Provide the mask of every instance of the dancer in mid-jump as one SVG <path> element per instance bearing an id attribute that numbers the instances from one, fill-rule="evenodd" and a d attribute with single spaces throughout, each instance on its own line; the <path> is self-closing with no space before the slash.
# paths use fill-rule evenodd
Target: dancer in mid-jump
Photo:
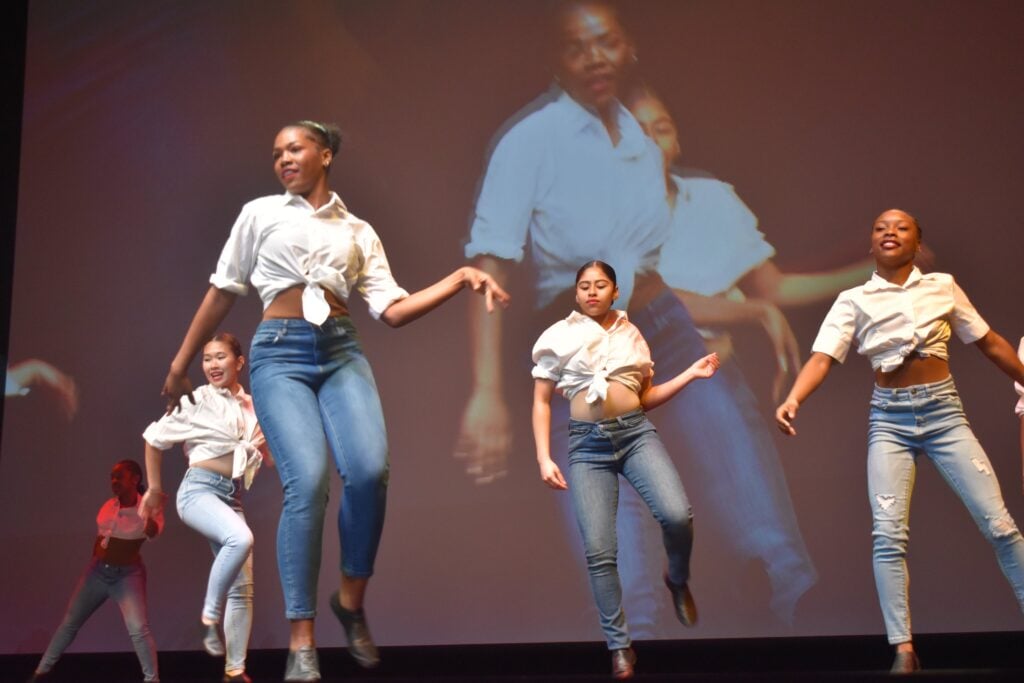
<path id="1" fill-rule="evenodd" d="M 239 375 L 245 361 L 239 341 L 231 334 L 219 333 L 205 344 L 202 353 L 202 368 L 208 383 L 194 390 L 195 403 L 186 402 L 182 409 L 167 413 L 143 432 L 148 489 L 143 499 L 143 514 L 148 515 L 162 508 L 165 498 L 161 474 L 162 451 L 180 443 L 190 463 L 177 493 L 177 509 L 182 521 L 208 539 L 215 558 L 210 571 L 201 619 L 203 648 L 212 656 L 225 656 L 225 683 L 247 683 L 251 680 L 245 672 L 245 663 L 253 616 L 252 533 L 245 520 L 241 498 L 243 489 L 248 489 L 267 452 L 250 397 L 240 384 Z"/>
<path id="2" fill-rule="evenodd" d="M 273 143 L 273 169 L 286 192 L 256 199 L 244 206 L 223 249 L 208 290 L 173 361 L 163 389 L 170 410 L 176 409 L 183 396 L 193 397 L 186 369 L 226 316 L 238 295 L 247 292 L 249 282 L 257 289 L 265 309 L 251 345 L 250 372 L 255 410 L 282 482 L 284 497 L 277 542 L 278 566 L 291 628 L 285 681 L 320 681 L 314 634 L 323 526 L 332 458 L 344 482 L 338 521 L 342 557 L 338 590 L 329 600 L 347 635 L 350 652 L 363 667 L 374 667 L 380 660 L 363 611 L 364 596 L 374 564 L 383 525 L 389 464 L 385 427 L 377 388 L 347 307 L 351 291 L 365 298 L 372 316 L 395 328 L 413 321 L 467 288 L 484 295 L 488 309 L 508 302 L 508 295 L 491 277 L 476 268 L 462 267 L 430 286 L 410 294 L 396 284 L 377 233 L 369 224 L 353 215 L 329 185 L 328 174 L 340 147 L 339 129 L 306 119 L 280 129 Z"/>
<path id="3" fill-rule="evenodd" d="M 889 642 L 897 648 L 892 673 L 908 673 L 921 668 L 912 643 L 906 556 L 909 534 L 909 510 L 918 454 L 924 453 L 960 497 L 987 540 L 992 544 L 1002 570 L 1024 610 L 1024 539 L 1005 506 L 992 465 L 969 426 L 949 369 L 947 344 L 953 331 L 964 343 L 972 343 L 1001 370 L 1019 383 L 1024 383 L 1024 366 L 1010 345 L 986 323 L 951 276 L 943 273 L 922 274 L 913 263 L 921 244 L 921 228 L 914 217 L 895 208 L 882 213 L 873 224 L 870 243 L 877 270 L 867 283 L 841 293 L 823 322 L 808 359 L 787 398 L 776 410 L 776 422 L 784 434 L 796 435 L 793 424 L 802 403 L 822 384 L 834 363 L 844 361 L 852 344 L 871 360 L 876 380 L 870 404 L 867 469 L 868 490 L 873 517 L 873 561 L 875 580 Z"/>

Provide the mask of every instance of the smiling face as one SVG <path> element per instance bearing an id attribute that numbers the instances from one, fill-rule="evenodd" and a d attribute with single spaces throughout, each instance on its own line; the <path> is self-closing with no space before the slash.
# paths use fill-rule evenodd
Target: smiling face
<path id="1" fill-rule="evenodd" d="M 576 282 L 576 301 L 582 313 L 599 322 L 603 322 L 619 293 L 616 285 L 600 266 L 590 266 L 581 273 Z"/>
<path id="2" fill-rule="evenodd" d="M 570 8 L 561 15 L 557 70 L 560 84 L 578 103 L 602 110 L 615 102 L 625 70 L 634 57 L 634 49 L 614 13 L 610 8 L 598 3 L 581 3 Z"/>
<path id="3" fill-rule="evenodd" d="M 664 165 L 667 170 L 681 155 L 681 150 L 677 128 L 663 103 L 656 97 L 648 95 L 637 97 L 630 105 L 630 109 L 644 131 L 657 145 L 662 151 Z"/>
<path id="4" fill-rule="evenodd" d="M 879 266 L 889 269 L 897 268 L 911 263 L 920 247 L 920 232 L 914 218 L 902 210 L 892 209 L 881 214 L 874 222 L 872 229 L 871 252 Z"/>
<path id="5" fill-rule="evenodd" d="M 236 394 L 239 387 L 238 375 L 244 363 L 244 357 L 236 355 L 228 343 L 221 341 L 210 341 L 204 346 L 202 358 L 202 366 L 204 374 L 209 384 L 218 388 L 226 388 Z"/>
<path id="6" fill-rule="evenodd" d="M 308 130 L 300 126 L 291 126 L 282 129 L 275 139 L 273 149 L 273 160 L 275 173 L 285 189 L 293 194 L 307 197 L 318 189 L 325 190 L 327 186 L 327 169 L 333 157 L 330 150 L 322 146 Z"/>

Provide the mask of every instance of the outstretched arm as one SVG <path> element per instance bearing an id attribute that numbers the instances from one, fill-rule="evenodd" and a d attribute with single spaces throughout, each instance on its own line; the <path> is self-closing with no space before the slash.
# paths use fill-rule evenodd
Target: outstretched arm
<path id="1" fill-rule="evenodd" d="M 641 389 L 640 395 L 641 405 L 645 411 L 650 411 L 668 401 L 693 380 L 710 378 L 718 369 L 720 363 L 716 352 L 701 358 L 685 370 L 664 383 L 653 385 L 649 379 Z"/>
<path id="2" fill-rule="evenodd" d="M 776 410 L 775 416 L 777 425 L 784 434 L 791 435 L 796 435 L 796 431 L 792 424 L 800 406 L 806 399 L 813 392 L 823 383 L 835 361 L 830 355 L 815 351 L 804 365 L 786 399 Z"/>
<path id="3" fill-rule="evenodd" d="M 511 432 L 509 412 L 503 391 L 502 352 L 503 312 L 499 310 L 489 315 L 479 300 L 470 300 L 468 313 L 469 325 L 470 361 L 473 384 L 463 412 L 454 456 L 464 460 L 466 472 L 479 484 L 488 483 L 504 475 L 511 442 Z M 500 286 L 504 287 L 508 281 L 509 267 L 506 262 L 487 256 L 480 256 L 475 264 Z"/>
<path id="4" fill-rule="evenodd" d="M 555 385 L 551 380 L 535 379 L 532 415 L 532 423 L 537 459 L 540 470 L 542 481 L 550 487 L 557 490 L 566 490 L 568 486 L 560 470 L 550 457 L 551 402 Z"/>
<path id="5" fill-rule="evenodd" d="M 483 271 L 472 267 L 467 266 L 458 269 L 444 278 L 433 284 L 391 304 L 381 315 L 381 320 L 392 327 L 400 327 L 419 318 L 433 310 L 454 296 L 465 287 L 484 295 L 487 312 L 493 312 L 495 301 L 503 306 L 508 306 L 509 296 L 505 291 L 493 278 Z"/>
<path id="6" fill-rule="evenodd" d="M 194 403 L 191 384 L 187 377 L 188 367 L 203 345 L 216 331 L 227 315 L 234 303 L 237 295 L 212 286 L 208 290 L 191 323 L 184 339 L 172 363 L 161 393 L 167 398 L 167 414 L 179 408 L 181 398 L 184 394 Z"/>
<path id="7" fill-rule="evenodd" d="M 805 273 L 787 273 L 782 271 L 770 259 L 752 270 L 739 282 L 740 289 L 749 296 L 765 299 L 779 306 L 787 306 L 807 304 L 831 298 L 841 291 L 862 284 L 871 277 L 875 267 L 873 259 L 866 258 L 846 266 L 828 271 Z"/>
<path id="8" fill-rule="evenodd" d="M 1013 348 L 1001 335 L 990 329 L 982 338 L 974 342 L 975 346 L 999 368 L 1013 380 L 1024 385 L 1024 365 Z"/>

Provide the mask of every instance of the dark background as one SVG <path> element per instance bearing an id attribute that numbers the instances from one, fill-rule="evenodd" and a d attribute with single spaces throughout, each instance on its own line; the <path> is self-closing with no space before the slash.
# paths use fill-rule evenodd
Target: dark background
<path id="1" fill-rule="evenodd" d="M 142 458 L 141 431 L 163 410 L 159 389 L 239 207 L 250 198 L 281 191 L 269 167 L 272 138 L 282 124 L 302 117 L 338 122 L 348 136 L 331 180 L 351 210 L 377 227 L 399 282 L 413 290 L 463 264 L 461 250 L 490 139 L 508 117 L 549 85 L 541 1 L 381 0 L 374 2 L 41 2 L 29 7 L 8 358 L 44 357 L 74 376 L 82 392 L 80 413 L 69 423 L 38 393 L 5 401 L 0 468 L 0 614 L 0 654 L 43 650 L 92 544 L 95 511 L 109 493 L 107 471 L 121 457 Z M 1014 344 L 1024 331 L 1015 278 L 1023 244 L 1017 203 L 1024 181 L 1023 4 L 996 1 L 640 0 L 623 4 L 623 20 L 637 41 L 642 68 L 679 120 L 686 166 L 701 167 L 732 183 L 761 221 L 782 268 L 798 270 L 840 265 L 867 255 L 869 222 L 884 209 L 898 205 L 919 217 L 940 270 L 952 272 L 988 321 Z M 509 476 L 493 485 L 474 486 L 451 455 L 469 382 L 465 300 L 460 300 L 397 332 L 371 320 L 360 302 L 352 306 L 380 387 L 391 439 L 392 473 L 387 526 L 369 599 L 376 639 L 385 645 L 598 640 L 583 570 L 571 556 L 553 494 L 537 481 L 529 429 L 528 339 L 510 341 L 508 397 L 520 414 Z M 714 536 L 697 536 L 693 579 L 703 623 L 691 632 L 669 627 L 659 636 L 700 638 L 879 633 L 882 627 L 873 587 L 864 468 L 866 405 L 872 378 L 866 360 L 853 355 L 801 413 L 801 435 L 780 444 L 796 512 L 821 576 L 788 628 L 754 606 L 768 588 L 755 568 L 725 567 Z M 917 632 L 1020 630 L 1022 617 L 990 551 L 961 505 L 929 465 L 920 468 L 912 518 L 912 602 Z M 209 559 L 207 544 L 169 509 L 166 534 L 146 548 L 151 623 L 161 649 L 193 649 Z M 972 423 L 1001 477 L 1011 514 L 1024 520 L 1013 386 L 976 351 L 954 343 L 952 365 Z M 287 635 L 273 549 L 281 495 L 273 470 L 261 474 L 245 503 L 256 537 L 257 608 L 253 648 L 284 647 Z M 757 329 L 737 332 L 744 368 L 770 414 L 771 357 Z M 74 648 L 87 651 L 127 649 L 118 612 L 108 606 L 83 629 Z M 224 326 L 246 340 L 261 317 L 255 294 L 240 300 Z M 828 304 L 793 310 L 789 316 L 805 353 Z M 331 522 L 325 535 L 321 596 L 336 582 L 337 539 Z M 342 642 L 334 619 L 320 619 L 317 633 L 325 646 Z M 178 455 L 165 458 L 164 478 L 177 482 L 186 464 Z M 529 317 L 530 301 L 520 277 L 513 316 Z M 339 500 L 335 477 L 329 521 Z"/>

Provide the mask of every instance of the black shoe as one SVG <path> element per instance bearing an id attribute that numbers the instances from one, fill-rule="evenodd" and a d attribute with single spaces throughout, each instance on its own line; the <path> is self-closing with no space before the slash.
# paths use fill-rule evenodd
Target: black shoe
<path id="1" fill-rule="evenodd" d="M 295 650 L 289 650 L 284 678 L 285 682 L 317 682 L 321 680 L 317 651 L 313 646 L 306 646 Z"/>
<path id="2" fill-rule="evenodd" d="M 222 683 L 252 683 L 252 679 L 244 672 L 238 674 L 228 675 L 226 672 L 222 679 Z"/>
<path id="3" fill-rule="evenodd" d="M 677 618 L 684 626 L 691 627 L 697 623 L 698 617 L 697 607 L 687 584 L 680 586 L 675 585 L 666 574 L 664 577 L 665 584 L 671 592 L 672 598 L 672 602 Z"/>
<path id="4" fill-rule="evenodd" d="M 225 656 L 225 650 L 223 642 L 218 629 L 218 624 L 209 624 L 201 623 L 202 644 L 206 653 L 213 657 Z"/>
<path id="5" fill-rule="evenodd" d="M 891 674 L 909 674 L 921 670 L 921 664 L 914 650 L 908 652 L 897 652 L 890 671 Z"/>
<path id="6" fill-rule="evenodd" d="M 380 660 L 378 649 L 374 643 L 370 634 L 363 609 L 350 611 L 341 606 L 338 591 L 331 595 L 329 603 L 332 610 L 342 625 L 349 645 L 348 650 L 358 664 L 364 668 L 374 668 L 379 664 Z"/>
<path id="7" fill-rule="evenodd" d="M 622 680 L 632 678 L 634 674 L 634 667 L 637 659 L 635 653 L 631 647 L 620 649 L 612 650 L 612 676 L 616 679 Z"/>

